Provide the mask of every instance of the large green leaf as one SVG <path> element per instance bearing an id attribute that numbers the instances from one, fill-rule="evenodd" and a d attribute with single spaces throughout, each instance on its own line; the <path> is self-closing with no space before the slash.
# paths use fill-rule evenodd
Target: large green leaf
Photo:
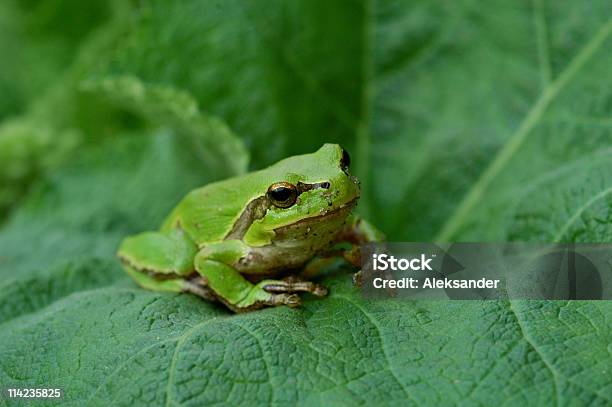
<path id="1" fill-rule="evenodd" d="M 112 15 L 111 1 L 92 0 L 85 5 L 77 0 L 4 0 L 0 6 L 0 52 L 2 59 L 0 66 L 0 119 L 24 112 L 28 107 L 28 102 L 38 99 L 44 91 L 55 84 L 72 61 L 81 42 L 93 31 Z"/>
<path id="2" fill-rule="evenodd" d="M 530 302 L 364 301 L 350 282 L 350 276 L 340 270 L 325 280 L 332 290 L 330 298 L 308 300 L 303 309 L 276 308 L 238 316 L 191 296 L 154 293 L 137 288 L 122 272 L 112 253 L 122 236 L 157 225 L 177 198 L 202 180 L 195 163 L 182 162 L 187 156 L 178 138 L 166 133 L 153 137 L 135 136 L 105 146 L 54 176 L 36 191 L 0 235 L 3 259 L 0 292 L 1 338 L 0 381 L 9 386 L 53 385 L 66 389 L 65 403 L 79 405 L 206 405 L 216 402 L 269 405 L 299 402 L 304 405 L 406 402 L 416 404 L 436 405 L 472 399 L 479 403 L 542 404 L 556 397 L 560 404 L 608 404 L 612 399 L 609 373 L 612 302 Z"/>
<path id="3" fill-rule="evenodd" d="M 531 2 L 488 1 L 485 6 L 479 2 L 419 2 L 413 6 L 381 4 L 376 10 L 379 19 L 374 31 L 377 47 L 374 106 L 371 126 L 375 135 L 372 162 L 389 164 L 374 166 L 369 184 L 378 207 L 385 206 L 385 216 L 379 216 L 379 222 L 394 231 L 393 235 L 409 239 L 477 239 L 504 240 L 506 231 L 499 228 L 509 214 L 503 212 L 526 185 L 543 174 L 612 144 L 610 93 L 612 78 L 608 70 L 612 62 L 612 12 L 607 1 L 574 1 L 550 2 L 535 0 Z M 498 210 L 482 215 L 496 205 Z"/>
<path id="4" fill-rule="evenodd" d="M 118 30 L 105 47 L 104 57 L 90 73 L 92 77 L 121 74 L 137 76 L 147 83 L 168 84 L 189 91 L 205 111 L 222 117 L 237 134 L 243 137 L 253 154 L 255 166 L 268 164 L 282 156 L 317 149 L 323 142 L 351 141 L 360 111 L 361 70 L 358 66 L 363 47 L 359 39 L 363 16 L 362 7 L 351 0 L 342 0 L 331 3 L 323 0 L 305 0 L 295 1 L 269 0 L 265 4 L 238 0 L 222 1 L 181 1 L 147 0 L 133 11 L 132 20 L 124 30 Z"/>
<path id="5" fill-rule="evenodd" d="M 431 405 L 608 405 L 612 403 L 612 301 L 367 301 L 351 285 L 347 266 L 331 268 L 324 282 L 332 289 L 328 299 L 308 298 L 301 309 L 275 308 L 238 316 L 191 296 L 149 292 L 138 288 L 122 271 L 113 254 L 123 236 L 156 227 L 187 190 L 243 169 L 247 157 L 230 128 L 249 145 L 255 168 L 287 154 L 314 150 L 325 141 L 341 142 L 354 151 L 353 160 L 363 183 L 363 210 L 394 240 L 501 240 L 611 242 L 612 238 L 612 98 L 612 19 L 607 1 L 507 2 L 501 1 L 340 2 L 141 1 L 132 11 L 108 23 L 96 41 L 86 43 L 65 81 L 73 93 L 47 96 L 36 107 L 36 121 L 23 120 L 26 129 L 43 129 L 38 154 L 49 146 L 45 119 L 51 130 L 75 127 L 97 143 L 84 144 L 66 166 L 43 177 L 0 231 L 0 382 L 3 386 L 64 388 L 66 405 L 127 405 L 294 404 L 311 405 L 398 404 Z M 194 136 L 218 156 L 211 160 L 193 150 Z"/>

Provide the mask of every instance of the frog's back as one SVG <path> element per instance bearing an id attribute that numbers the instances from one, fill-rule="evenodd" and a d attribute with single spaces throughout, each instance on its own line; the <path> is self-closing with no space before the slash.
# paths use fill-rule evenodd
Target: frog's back
<path id="1" fill-rule="evenodd" d="M 331 180 L 339 174 L 345 176 L 340 167 L 340 161 L 343 156 L 343 151 L 340 146 L 333 144 L 326 144 L 315 153 L 299 155 L 286 158 L 267 168 L 237 177 L 213 183 L 191 191 L 178 205 L 163 224 L 162 230 L 167 230 L 179 226 L 200 246 L 204 244 L 221 241 L 230 234 L 249 203 L 265 195 L 269 186 L 276 182 L 285 181 L 295 185 L 299 182 L 313 183 Z"/>
<path id="2" fill-rule="evenodd" d="M 256 177 L 243 176 L 213 183 L 191 191 L 183 199 L 174 209 L 162 225 L 162 230 L 168 230 L 174 227 L 181 227 L 194 241 L 199 246 L 208 243 L 221 241 L 228 235 L 239 218 L 244 208 L 262 187 L 255 181 Z"/>

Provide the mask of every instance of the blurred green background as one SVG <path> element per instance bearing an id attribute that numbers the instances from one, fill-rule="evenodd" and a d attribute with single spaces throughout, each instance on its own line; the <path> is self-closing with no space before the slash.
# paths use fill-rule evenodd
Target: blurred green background
<path id="1" fill-rule="evenodd" d="M 429 405 L 473 399 L 480 403 L 537 404 L 609 404 L 612 397 L 609 344 L 612 340 L 610 302 L 430 302 L 401 304 L 363 301 L 343 276 L 331 278 L 332 298 L 307 302 L 303 310 L 273 309 L 218 322 L 225 311 L 186 296 L 151 293 L 136 289 L 114 260 L 114 250 L 125 235 L 156 228 L 186 191 L 209 182 L 263 167 L 285 156 L 314 151 L 326 142 L 340 143 L 351 152 L 353 170 L 363 182 L 359 212 L 381 228 L 392 241 L 541 241 L 612 242 L 612 9 L 608 0 L 457 1 L 293 0 L 240 1 L 2 0 L 0 9 L 0 304 L 2 382 L 24 386 L 47 384 L 50 377 L 67 389 L 67 403 L 101 405 L 194 404 L 217 401 L 266 405 L 275 403 L 332 404 L 406 401 Z M 239 349 L 255 349 L 243 366 L 236 360 Z M 277 357 L 279 348 L 292 358 Z"/>
<path id="2" fill-rule="evenodd" d="M 394 240 L 430 240 L 436 237 L 508 240 L 523 184 L 568 163 L 600 151 L 610 144 L 609 4 L 605 1 L 527 2 L 488 2 L 482 7 L 469 2 L 394 1 L 276 2 L 255 3 L 239 1 L 136 2 L 7 1 L 2 3 L 0 49 L 4 57 L 0 72 L 0 139 L 2 156 L 0 202 L 4 218 L 38 179 L 88 149 L 112 140 L 150 135 L 162 128 L 195 145 L 207 169 L 200 182 L 267 165 L 287 155 L 313 151 L 325 142 L 338 142 L 350 150 L 365 191 L 360 211 L 378 223 Z M 193 123 L 192 110 L 208 121 L 222 120 L 227 130 L 214 131 Z"/>

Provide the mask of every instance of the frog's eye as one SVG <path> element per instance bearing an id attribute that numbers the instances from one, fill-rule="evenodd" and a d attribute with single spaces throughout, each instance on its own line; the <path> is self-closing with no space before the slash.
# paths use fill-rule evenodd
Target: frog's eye
<path id="1" fill-rule="evenodd" d="M 342 148 L 342 157 L 340 163 L 341 169 L 346 172 L 347 171 L 348 171 L 350 164 L 350 157 L 348 153 L 345 149 Z"/>
<path id="2" fill-rule="evenodd" d="M 279 182 L 271 185 L 268 189 L 267 194 L 269 198 L 273 205 L 280 208 L 286 208 L 290 207 L 295 204 L 297 199 L 298 193 L 296 186 L 290 183 L 286 182 Z"/>

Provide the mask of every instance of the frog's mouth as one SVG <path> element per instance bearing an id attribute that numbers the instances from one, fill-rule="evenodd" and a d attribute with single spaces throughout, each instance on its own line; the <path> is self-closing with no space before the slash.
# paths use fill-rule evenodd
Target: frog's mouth
<path id="1" fill-rule="evenodd" d="M 335 208 L 328 210 L 323 211 L 320 215 L 316 215 L 315 217 L 317 218 L 323 216 L 323 217 L 339 212 L 347 210 L 349 210 L 349 211 L 355 207 L 359 199 L 359 195 L 349 201 L 343 204 L 342 204 Z"/>
<path id="2" fill-rule="evenodd" d="M 357 203 L 359 199 L 358 196 L 351 200 L 332 209 L 328 209 L 322 210 L 319 214 L 304 218 L 290 225 L 284 226 L 274 229 L 278 233 L 282 233 L 285 229 L 290 229 L 313 225 L 318 223 L 325 222 L 325 220 L 343 217 L 346 217 Z"/>
<path id="3" fill-rule="evenodd" d="M 306 183 L 298 182 L 297 187 L 298 199 L 304 193 L 310 191 L 322 189 L 327 191 L 322 192 L 322 196 L 327 202 L 329 207 L 333 207 L 333 192 L 329 191 L 331 185 L 330 182 L 324 181 L 325 182 L 313 183 Z M 356 205 L 358 200 L 359 200 L 360 194 L 356 194 L 358 195 L 349 201 L 337 206 L 334 208 L 320 212 L 324 215 L 330 214 L 336 211 L 340 211 L 348 207 L 352 208 Z M 350 177 L 351 182 L 352 182 L 359 186 L 359 182 L 356 177 Z M 321 215 L 315 215 L 308 218 L 317 218 Z"/>

